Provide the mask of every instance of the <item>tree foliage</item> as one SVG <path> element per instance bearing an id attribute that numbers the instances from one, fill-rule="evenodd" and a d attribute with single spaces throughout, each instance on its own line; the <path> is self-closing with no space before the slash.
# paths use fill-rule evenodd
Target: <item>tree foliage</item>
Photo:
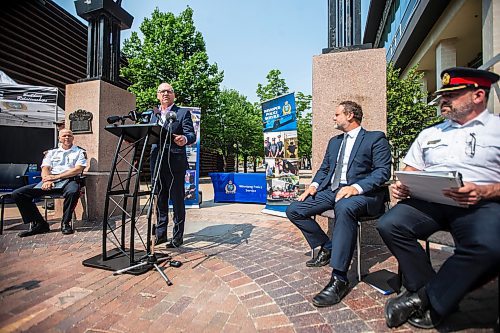
<path id="1" fill-rule="evenodd" d="M 236 150 L 244 157 L 253 156 L 255 157 L 263 155 L 262 135 L 262 125 L 260 111 L 242 95 L 237 91 L 229 89 L 225 89 L 218 95 L 216 108 L 207 111 L 204 124 L 207 131 L 203 132 L 204 142 L 207 146 L 217 149 L 223 156 L 225 160 L 229 154 Z"/>
<path id="2" fill-rule="evenodd" d="M 281 71 L 277 69 L 273 69 L 266 75 L 267 82 L 266 86 L 259 83 L 257 88 L 256 93 L 260 100 L 262 102 L 287 93 L 290 91 L 284 79 L 280 77 Z"/>
<path id="3" fill-rule="evenodd" d="M 160 83 L 169 82 L 176 91 L 176 104 L 201 107 L 203 111 L 214 108 L 219 90 L 219 86 L 223 79 L 223 72 L 219 72 L 216 64 L 209 64 L 204 40 L 202 34 L 196 30 L 193 20 L 193 10 L 188 7 L 176 17 L 173 13 L 162 13 L 157 7 L 153 12 L 150 19 L 146 17 L 139 28 L 143 36 L 141 40 L 137 32 L 132 32 L 131 37 L 124 42 L 123 52 L 128 59 L 128 66 L 121 69 L 121 75 L 133 84 L 128 89 L 136 95 L 138 108 L 142 110 L 157 105 L 156 90 Z"/>
<path id="4" fill-rule="evenodd" d="M 298 156 L 303 157 L 310 160 L 312 153 L 312 114 L 311 109 L 312 95 L 305 95 L 301 92 L 297 92 L 296 97 L 296 107 L 298 115 L 297 125 L 298 139 L 299 137 Z"/>
<path id="5" fill-rule="evenodd" d="M 432 106 L 427 106 L 427 94 L 422 88 L 422 79 L 424 74 L 417 71 L 417 66 L 412 67 L 405 78 L 400 78 L 400 69 L 394 68 L 393 64 L 389 63 L 387 67 L 387 132 L 391 147 L 395 169 L 399 169 L 399 162 L 406 154 L 410 146 L 417 136 L 423 129 L 432 125 L 441 120 L 436 114 L 436 108 Z"/>

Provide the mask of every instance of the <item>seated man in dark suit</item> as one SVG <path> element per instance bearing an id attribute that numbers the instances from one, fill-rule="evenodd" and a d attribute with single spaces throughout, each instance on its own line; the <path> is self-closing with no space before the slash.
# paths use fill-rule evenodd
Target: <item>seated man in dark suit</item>
<path id="1" fill-rule="evenodd" d="M 59 133 L 59 138 L 60 146 L 47 152 L 42 163 L 42 180 L 40 189 L 36 184 L 27 185 L 12 192 L 12 197 L 19 209 L 24 223 L 31 223 L 31 228 L 18 234 L 19 237 L 25 237 L 37 234 L 45 233 L 50 230 L 49 225 L 43 218 L 33 201 L 33 199 L 52 192 L 62 190 L 64 198 L 63 215 L 61 226 L 61 230 L 63 234 L 72 234 L 73 230 L 70 224 L 73 212 L 76 206 L 80 193 L 80 185 L 73 178 L 81 174 L 86 166 L 87 162 L 85 150 L 73 144 L 74 138 L 72 131 L 63 128 Z M 64 186 L 60 189 L 57 183 L 63 180 L 68 180 Z"/>
<path id="2" fill-rule="evenodd" d="M 403 276 L 403 282 L 406 292 L 398 297 L 389 299 L 384 310 L 388 327 L 397 327 L 408 321 L 411 325 L 421 328 L 432 328 L 438 325 L 443 317 L 453 312 L 466 293 L 498 274 L 500 263 L 500 118 L 486 110 L 490 86 L 500 78 L 497 74 L 477 69 L 454 67 L 441 72 L 443 87 L 436 92 L 441 96 L 439 104 L 445 121 L 422 131 L 410 148 L 404 160 L 406 171 L 460 171 L 464 183 L 463 187 L 445 190 L 444 194 L 464 207 L 429 202 L 409 197 L 410 190 L 398 181 L 391 186 L 391 194 L 397 199 L 402 200 L 379 220 L 378 229 L 384 241 L 397 259 Z M 456 246 L 454 254 L 446 260 L 436 274 L 418 240 L 426 239 L 438 230 L 449 230 L 455 240 Z"/>
<path id="3" fill-rule="evenodd" d="M 365 130 L 360 126 L 363 115 L 361 106 L 351 101 L 344 101 L 337 107 L 333 118 L 335 127 L 345 133 L 330 139 L 323 162 L 308 189 L 294 202 L 287 209 L 287 217 L 301 230 L 310 246 L 314 248 L 321 246 L 317 256 L 305 264 L 310 267 L 324 266 L 329 263 L 333 270 L 331 280 L 323 290 L 313 298 L 313 304 L 319 307 L 330 306 L 339 302 L 348 293 L 349 287 L 347 272 L 351 262 L 356 241 L 358 216 L 378 213 L 383 207 L 384 195 L 382 185 L 389 179 L 391 170 L 391 156 L 389 144 L 383 132 Z M 331 240 L 311 217 L 334 208 L 336 221 Z"/>

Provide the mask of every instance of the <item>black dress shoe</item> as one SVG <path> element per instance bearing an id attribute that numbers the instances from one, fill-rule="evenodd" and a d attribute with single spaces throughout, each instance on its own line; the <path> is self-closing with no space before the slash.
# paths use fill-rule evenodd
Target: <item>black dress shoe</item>
<path id="1" fill-rule="evenodd" d="M 424 312 L 423 313 L 419 311 L 419 312 L 415 314 L 408 319 L 408 323 L 418 328 L 427 329 L 432 329 L 436 327 L 441 323 L 442 319 L 436 312 L 430 309 L 429 309 Z"/>
<path id="2" fill-rule="evenodd" d="M 156 237 L 155 242 L 155 246 L 160 244 L 165 243 L 168 241 L 167 235 L 165 235 L 158 237 L 158 236 Z"/>
<path id="3" fill-rule="evenodd" d="M 397 327 L 403 324 L 412 316 L 416 314 L 423 314 L 426 309 L 424 309 L 422 302 L 417 293 L 405 293 L 398 297 L 392 298 L 388 300 L 385 306 L 385 313 L 386 323 L 389 328 Z"/>
<path id="4" fill-rule="evenodd" d="M 70 224 L 64 224 L 62 227 L 61 231 L 63 235 L 67 235 L 75 233 L 74 232 Z"/>
<path id="5" fill-rule="evenodd" d="M 333 276 L 330 281 L 324 289 L 312 299 L 313 304 L 317 307 L 324 307 L 331 306 L 340 302 L 343 297 L 348 294 L 349 288 L 349 282 L 342 281 L 335 276 Z"/>
<path id="6" fill-rule="evenodd" d="M 321 267 L 327 265 L 330 261 L 331 255 L 331 251 L 322 247 L 321 248 L 316 257 L 314 257 L 306 262 L 306 266 L 309 267 Z"/>
<path id="7" fill-rule="evenodd" d="M 168 243 L 166 244 L 166 248 L 176 248 L 180 247 L 183 243 L 183 239 L 173 239 Z"/>
<path id="8" fill-rule="evenodd" d="M 38 234 L 41 234 L 46 233 L 50 231 L 50 228 L 48 223 L 44 221 L 44 222 L 33 223 L 32 222 L 29 230 L 20 232 L 18 235 L 20 237 L 26 237 Z"/>

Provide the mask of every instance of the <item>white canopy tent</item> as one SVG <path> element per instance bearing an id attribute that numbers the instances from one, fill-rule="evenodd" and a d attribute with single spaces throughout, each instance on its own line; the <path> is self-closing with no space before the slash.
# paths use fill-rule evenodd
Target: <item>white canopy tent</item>
<path id="1" fill-rule="evenodd" d="M 0 125 L 9 126 L 35 127 L 42 128 L 55 128 L 54 122 L 60 120 L 64 120 L 64 111 L 59 100 L 61 97 L 57 87 L 48 87 L 24 85 L 0 83 Z"/>

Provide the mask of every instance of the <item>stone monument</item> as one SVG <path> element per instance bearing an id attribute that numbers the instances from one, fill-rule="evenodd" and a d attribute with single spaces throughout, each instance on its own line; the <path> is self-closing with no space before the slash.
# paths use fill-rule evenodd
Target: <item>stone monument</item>
<path id="1" fill-rule="evenodd" d="M 75 128 L 75 144 L 87 149 L 88 166 L 85 172 L 87 177 L 86 184 L 86 189 L 88 201 L 76 207 L 77 219 L 86 218 L 90 220 L 101 220 L 103 216 L 107 182 L 118 138 L 108 132 L 104 128 L 107 124 L 106 120 L 109 116 L 118 115 L 126 115 L 131 110 L 135 110 L 135 96 L 121 87 L 119 80 L 120 46 L 120 30 L 129 29 L 134 18 L 121 7 L 121 0 L 76 0 L 75 5 L 78 15 L 88 21 L 87 76 L 78 82 L 66 86 L 66 123 Z M 88 211 L 88 216 L 84 217 L 84 211 Z"/>
<path id="2" fill-rule="evenodd" d="M 312 170 L 314 175 L 320 165 L 326 150 L 329 138 L 342 132 L 333 129 L 333 117 L 336 106 L 344 100 L 351 100 L 358 103 L 362 106 L 364 115 L 362 123 L 362 127 L 368 130 L 377 130 L 386 131 L 386 62 L 384 49 L 372 49 L 367 45 L 359 45 L 361 32 L 359 0 L 329 0 L 329 47 L 323 50 L 323 54 L 313 57 L 312 100 L 313 123 L 312 152 Z M 363 232 L 363 237 L 368 236 L 373 239 L 379 233 L 372 227 Z M 325 217 L 318 220 L 326 227 L 327 222 Z"/>

